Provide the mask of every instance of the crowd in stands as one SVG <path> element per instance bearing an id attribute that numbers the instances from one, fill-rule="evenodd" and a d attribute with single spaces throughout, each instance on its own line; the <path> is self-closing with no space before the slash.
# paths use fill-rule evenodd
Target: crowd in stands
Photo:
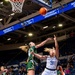
<path id="1" fill-rule="evenodd" d="M 0 75 L 27 75 L 26 66 L 26 64 L 24 63 L 20 64 L 22 65 L 14 66 L 15 65 L 11 66 L 6 66 L 8 67 L 2 66 L 0 68 Z M 58 66 L 62 66 L 65 73 L 65 75 L 75 75 L 75 55 L 72 55 L 72 56 L 66 59 L 67 58 L 61 59 L 59 61 Z M 36 75 L 41 75 L 41 74 L 45 67 L 45 62 L 41 62 L 37 67 L 36 65 Z M 57 70 L 59 70 L 58 68 Z M 59 75 L 59 74 L 58 73 L 58 75 Z"/>
<path id="2" fill-rule="evenodd" d="M 73 55 L 67 59 L 63 59 L 62 62 L 61 66 L 62 66 L 64 71 L 66 75 L 75 75 L 75 55 Z M 60 59 L 60 61 L 61 61 L 61 60 Z"/>

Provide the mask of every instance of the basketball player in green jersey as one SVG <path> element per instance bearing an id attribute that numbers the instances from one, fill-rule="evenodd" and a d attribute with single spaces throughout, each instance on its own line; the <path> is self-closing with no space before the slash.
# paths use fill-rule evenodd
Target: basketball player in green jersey
<path id="1" fill-rule="evenodd" d="M 30 49 L 29 47 L 28 54 L 28 58 L 27 71 L 28 72 L 27 75 L 35 75 L 35 64 L 37 64 L 37 63 L 36 59 L 38 58 L 36 58 L 30 53 L 33 52 L 37 53 L 37 48 L 41 47 L 47 42 L 50 40 L 53 40 L 51 38 L 47 38 L 46 40 L 37 45 L 36 46 L 34 42 L 30 42 L 29 45 Z"/>
<path id="2" fill-rule="evenodd" d="M 62 66 L 58 66 L 57 69 L 57 75 L 65 75 L 65 74 L 63 70 Z"/>
<path id="3" fill-rule="evenodd" d="M 35 61 L 36 58 L 30 53 L 33 52 L 37 53 L 37 48 L 41 47 L 45 44 L 47 43 L 45 42 L 49 42 L 48 41 L 53 39 L 51 38 L 47 38 L 46 40 L 37 45 L 36 46 L 34 42 L 30 42 L 29 45 L 28 54 L 28 58 L 27 63 L 28 61 L 27 66 L 27 75 L 35 75 L 35 69 L 36 59 Z M 27 51 L 26 47 L 22 46 L 20 47 L 23 51 L 27 52 Z"/>

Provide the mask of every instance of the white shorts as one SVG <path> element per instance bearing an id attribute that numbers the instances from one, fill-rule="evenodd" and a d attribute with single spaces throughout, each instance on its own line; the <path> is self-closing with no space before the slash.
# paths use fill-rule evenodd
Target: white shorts
<path id="1" fill-rule="evenodd" d="M 57 70 L 53 71 L 49 70 L 45 68 L 45 69 L 42 74 L 43 75 L 57 75 Z"/>

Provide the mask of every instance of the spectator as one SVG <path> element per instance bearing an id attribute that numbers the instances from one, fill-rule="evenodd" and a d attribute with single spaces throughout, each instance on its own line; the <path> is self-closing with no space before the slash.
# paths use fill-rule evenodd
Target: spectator
<path id="1" fill-rule="evenodd" d="M 19 74 L 17 75 L 26 75 L 26 68 L 22 66 L 19 70 Z"/>
<path id="2" fill-rule="evenodd" d="M 65 75 L 65 74 L 63 70 L 62 66 L 58 66 L 57 69 L 57 75 Z"/>
<path id="3" fill-rule="evenodd" d="M 15 75 L 14 70 L 13 72 L 13 67 L 12 65 L 9 69 L 8 75 Z"/>
<path id="4" fill-rule="evenodd" d="M 68 75 L 72 72 L 70 72 L 70 68 L 68 64 L 64 71 L 66 75 Z"/>
<path id="5" fill-rule="evenodd" d="M 0 74 L 3 75 L 7 75 L 8 70 L 3 66 L 1 66 L 0 71 L 1 69 Z"/>

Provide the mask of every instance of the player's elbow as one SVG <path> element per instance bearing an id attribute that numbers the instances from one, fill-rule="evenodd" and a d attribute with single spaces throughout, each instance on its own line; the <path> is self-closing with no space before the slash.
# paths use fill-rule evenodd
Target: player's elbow
<path id="1" fill-rule="evenodd" d="M 43 60 L 46 58 L 43 56 L 41 56 L 40 59 Z"/>
<path id="2" fill-rule="evenodd" d="M 38 57 L 42 60 L 43 58 L 43 56 Z"/>

